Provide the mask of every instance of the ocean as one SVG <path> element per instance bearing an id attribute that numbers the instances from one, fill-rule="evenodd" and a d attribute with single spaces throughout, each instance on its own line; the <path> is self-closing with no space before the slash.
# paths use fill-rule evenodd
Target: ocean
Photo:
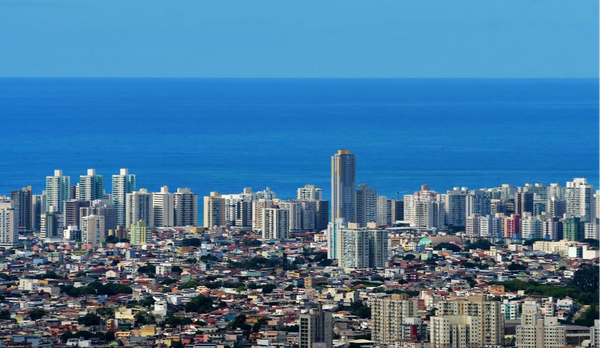
<path id="1" fill-rule="evenodd" d="M 298 188 L 310 183 L 322 188 L 327 199 L 330 191 L 330 157 L 339 149 L 349 149 L 357 157 L 357 184 L 366 183 L 391 198 L 417 191 L 423 183 L 440 192 L 459 186 L 478 188 L 512 184 L 565 182 L 575 177 L 585 177 L 597 187 L 599 172 L 599 92 L 598 79 L 211 79 L 0 79 L 0 195 L 28 185 L 38 194 L 45 188 L 45 177 L 60 168 L 74 183 L 91 167 L 105 176 L 106 191 L 110 193 L 111 175 L 124 168 L 137 175 L 138 187 L 154 191 L 167 184 L 172 192 L 178 187 L 188 187 L 201 196 L 210 192 L 237 193 L 245 187 L 261 190 L 268 186 L 283 198 L 294 198 Z"/>

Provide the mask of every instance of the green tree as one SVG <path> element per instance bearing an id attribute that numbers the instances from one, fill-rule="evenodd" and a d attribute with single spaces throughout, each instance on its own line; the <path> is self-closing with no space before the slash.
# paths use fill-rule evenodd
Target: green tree
<path id="1" fill-rule="evenodd" d="M 599 266 L 594 266 L 587 264 L 582 264 L 578 270 L 575 273 L 570 283 L 570 285 L 578 288 L 584 291 L 589 292 L 593 292 L 598 291 L 599 287 Z"/>
<path id="2" fill-rule="evenodd" d="M 2 320 L 6 320 L 11 319 L 11 314 L 9 310 L 1 310 L 0 313 L 0 319 Z"/>
<path id="3" fill-rule="evenodd" d="M 89 326 L 100 325 L 102 322 L 101 318 L 97 315 L 93 313 L 87 313 L 87 314 L 78 318 L 78 323 L 85 326 Z"/>
<path id="4" fill-rule="evenodd" d="M 37 320 L 43 318 L 47 313 L 44 309 L 38 308 L 37 308 L 30 311 L 28 313 L 29 317 L 33 320 Z"/>
<path id="5" fill-rule="evenodd" d="M 434 247 L 434 250 L 442 250 L 444 249 L 449 250 L 454 252 L 458 252 L 462 250 L 461 247 L 455 244 L 449 243 L 443 242 L 445 243 L 440 243 Z"/>
<path id="6" fill-rule="evenodd" d="M 213 310 L 213 301 L 210 297 L 202 295 L 198 295 L 185 305 L 185 311 L 188 312 L 206 313 Z"/>

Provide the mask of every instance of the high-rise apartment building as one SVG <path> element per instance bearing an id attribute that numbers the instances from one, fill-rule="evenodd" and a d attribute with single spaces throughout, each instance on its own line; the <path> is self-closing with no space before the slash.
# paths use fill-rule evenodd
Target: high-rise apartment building
<path id="1" fill-rule="evenodd" d="M 313 185 L 306 185 L 302 188 L 298 188 L 297 191 L 297 199 L 300 200 L 322 200 L 322 189 L 318 188 Z"/>
<path id="2" fill-rule="evenodd" d="M 390 201 L 390 213 L 391 217 L 390 218 L 392 223 L 399 221 L 403 221 L 404 219 L 404 201 L 399 199 L 393 199 L 391 200 Z"/>
<path id="3" fill-rule="evenodd" d="M 593 194 L 593 185 L 589 184 L 585 178 L 576 178 L 572 181 L 567 183 L 565 192 L 566 204 L 566 212 L 572 216 L 581 218 L 581 220 L 586 222 L 591 221 L 595 218 L 595 212 Z"/>
<path id="4" fill-rule="evenodd" d="M 430 348 L 476 348 L 484 346 L 482 339 L 484 335 L 483 329 L 481 325 L 479 317 L 466 315 L 444 315 L 431 317 L 430 322 Z"/>
<path id="5" fill-rule="evenodd" d="M 145 189 L 143 187 L 142 189 L 126 194 L 125 207 L 126 205 L 126 213 L 125 226 L 128 230 L 131 225 L 142 219 L 148 227 L 152 227 L 154 221 L 152 201 L 152 194 Z"/>
<path id="6" fill-rule="evenodd" d="M 487 192 L 480 190 L 473 190 L 468 192 L 466 199 L 466 217 L 467 217 L 473 214 L 479 214 L 485 216 L 491 214 L 491 201 L 490 196 Z"/>
<path id="7" fill-rule="evenodd" d="M 262 214 L 262 224 L 261 228 L 263 241 L 276 240 L 284 240 L 289 238 L 289 211 L 285 209 L 281 209 L 278 207 L 271 207 L 269 208 L 264 208 Z"/>
<path id="8" fill-rule="evenodd" d="M 337 249 L 338 267 L 361 269 L 368 268 L 381 268 L 385 267 L 385 263 L 388 259 L 388 232 L 385 230 L 373 230 L 348 228 L 338 230 L 338 236 L 330 243 L 338 243 L 337 247 L 332 247 L 327 249 Z M 355 224 L 350 224 L 350 227 L 359 227 Z"/>
<path id="9" fill-rule="evenodd" d="M 366 227 L 368 222 L 377 222 L 377 190 L 368 187 L 370 186 L 366 184 L 360 184 L 358 189 L 356 192 L 356 223 L 361 227 Z"/>
<path id="10" fill-rule="evenodd" d="M 170 227 L 175 226 L 174 221 L 174 215 L 175 211 L 174 206 L 174 195 L 168 191 L 168 186 L 162 186 L 160 192 L 156 193 L 152 193 L 152 201 L 154 220 L 153 225 L 157 227 Z"/>
<path id="11" fill-rule="evenodd" d="M 346 150 L 338 150 L 338 153 L 331 157 L 332 174 L 331 177 L 331 222 L 338 218 L 342 218 L 348 222 L 356 222 L 356 160 L 355 155 Z"/>
<path id="12" fill-rule="evenodd" d="M 80 219 L 81 215 L 81 208 L 89 208 L 92 202 L 88 201 L 70 200 L 65 202 L 65 209 L 64 213 L 65 217 L 65 227 L 72 226 L 76 226 L 81 227 Z M 84 214 L 87 215 L 93 215 L 91 214 Z"/>
<path id="13" fill-rule="evenodd" d="M 324 310 L 321 304 L 318 304 L 317 309 L 312 309 L 306 314 L 300 314 L 299 323 L 299 348 L 333 348 L 333 326 L 332 313 Z"/>
<path id="14" fill-rule="evenodd" d="M 377 196 L 376 218 L 376 222 L 377 226 L 391 226 L 392 223 L 391 218 L 391 201 L 385 196 Z"/>
<path id="15" fill-rule="evenodd" d="M 0 202 L 0 247 L 11 247 L 15 246 L 18 242 L 18 230 L 16 214 L 11 202 Z"/>
<path id="16" fill-rule="evenodd" d="M 133 245 L 141 245 L 146 244 L 151 242 L 152 236 L 151 232 L 146 225 L 143 220 L 139 220 L 139 221 L 135 223 L 130 226 L 130 231 L 129 235 L 130 237 L 130 243 Z"/>
<path id="17" fill-rule="evenodd" d="M 516 348 L 559 348 L 567 345 L 566 334 L 566 326 L 559 325 L 557 317 L 547 316 L 542 318 L 541 314 L 536 303 L 526 304 L 523 305 L 523 310 L 526 315 L 522 316 L 521 325 L 516 326 Z"/>
<path id="18" fill-rule="evenodd" d="M 54 176 L 46 176 L 46 206 L 48 210 L 53 206 L 57 212 L 62 212 L 64 208 L 64 202 L 71 199 L 71 185 L 70 176 L 64 176 L 62 170 L 54 170 Z"/>
<path id="19" fill-rule="evenodd" d="M 420 192 L 417 192 L 412 195 L 404 195 L 404 219 L 409 222 L 413 227 L 436 228 L 440 228 L 445 226 L 445 196 L 441 195 L 434 191 L 430 191 L 428 185 L 423 185 Z"/>
<path id="20" fill-rule="evenodd" d="M 84 201 L 90 201 L 100 199 L 102 199 L 104 194 L 104 179 L 103 175 L 97 175 L 95 169 L 87 169 L 87 175 L 81 175 L 79 182 L 77 186 L 77 200 Z"/>
<path id="21" fill-rule="evenodd" d="M 341 252 L 342 248 L 341 241 L 341 231 L 347 227 L 343 219 L 339 218 L 341 219 L 336 219 L 328 224 L 326 233 L 327 239 L 327 245 L 328 259 L 337 260 L 341 257 Z"/>
<path id="22" fill-rule="evenodd" d="M 519 192 L 515 194 L 515 214 L 520 216 L 524 216 L 526 212 L 527 213 L 533 213 L 534 209 L 534 193 L 530 192 Z"/>
<path id="23" fill-rule="evenodd" d="M 405 326 L 408 325 L 408 319 L 420 316 L 422 312 L 419 308 L 419 300 L 409 300 L 406 294 L 394 294 L 381 297 L 372 297 L 369 303 L 371 309 L 372 325 L 372 340 L 380 343 L 393 344 L 401 340 L 412 339 L 424 339 L 424 337 L 406 337 L 405 330 Z"/>
<path id="24" fill-rule="evenodd" d="M 577 217 L 573 217 L 562 220 L 563 237 L 571 241 L 583 241 L 585 238 L 585 222 L 581 218 Z"/>
<path id="25" fill-rule="evenodd" d="M 174 222 L 176 226 L 198 226 L 198 195 L 194 193 L 188 188 L 178 188 L 174 195 Z"/>
<path id="26" fill-rule="evenodd" d="M 225 199 L 222 198 L 222 195 L 217 192 L 210 192 L 210 196 L 204 196 L 204 227 L 210 229 L 214 227 L 221 226 L 225 226 L 225 220 L 226 216 L 225 211 Z"/>
<path id="27" fill-rule="evenodd" d="M 28 231 L 33 231 L 34 221 L 33 209 L 32 200 L 32 190 L 31 185 L 20 190 L 16 190 L 11 192 L 11 198 L 16 217 L 19 230 Z"/>
<path id="28" fill-rule="evenodd" d="M 127 168 L 120 169 L 120 174 L 112 176 L 112 197 L 111 195 L 112 205 L 116 210 L 117 217 L 116 221 L 117 225 L 125 226 L 126 222 L 126 195 L 135 191 L 136 189 L 136 174 L 130 174 Z"/>
<path id="29" fill-rule="evenodd" d="M 462 316 L 477 317 L 476 323 L 471 319 L 460 318 L 455 320 L 465 323 L 459 325 L 466 325 L 470 322 L 473 331 L 476 329 L 480 336 L 477 347 L 485 345 L 502 345 L 504 336 L 504 323 L 501 311 L 501 303 L 498 301 L 486 301 L 483 297 L 473 296 L 465 300 L 459 300 L 443 301 L 439 302 L 438 310 L 435 315 L 442 316 Z M 433 346 L 434 332 L 432 327 L 431 336 Z M 454 325 L 451 320 L 449 325 Z"/>
<path id="30" fill-rule="evenodd" d="M 81 221 L 82 225 L 81 229 L 82 235 L 82 242 L 85 244 L 91 244 L 95 246 L 98 246 L 105 242 L 107 233 L 105 226 L 105 220 L 104 216 L 94 215 L 90 215 L 82 218 Z"/>
<path id="31" fill-rule="evenodd" d="M 263 225 L 263 213 L 264 209 L 272 207 L 276 205 L 273 199 L 264 199 L 260 198 L 260 199 L 252 201 L 252 229 L 258 232 L 262 231 Z"/>
<path id="32" fill-rule="evenodd" d="M 468 194 L 468 190 L 466 187 L 460 188 L 455 186 L 452 191 L 447 191 L 445 202 L 446 225 L 454 227 L 464 227 L 466 224 L 467 200 Z"/>
<path id="33" fill-rule="evenodd" d="M 594 326 L 590 328 L 590 348 L 596 348 L 600 347 L 600 320 L 596 319 L 595 321 L 594 319 Z"/>
<path id="34" fill-rule="evenodd" d="M 79 210 L 79 222 L 84 216 L 95 215 L 103 216 L 105 221 L 105 226 L 106 230 L 115 230 L 117 227 L 117 213 L 115 208 L 109 205 L 107 201 L 101 200 L 92 201 L 89 207 L 81 207 Z"/>
<path id="35" fill-rule="evenodd" d="M 297 201 L 288 201 L 278 203 L 279 208 L 288 211 L 287 217 L 288 223 L 288 232 L 298 232 L 303 230 L 302 221 L 302 203 Z"/>

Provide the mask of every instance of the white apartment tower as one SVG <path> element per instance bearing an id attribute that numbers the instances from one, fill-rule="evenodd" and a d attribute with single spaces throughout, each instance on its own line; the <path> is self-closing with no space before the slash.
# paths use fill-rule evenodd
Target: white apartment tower
<path id="1" fill-rule="evenodd" d="M 174 195 L 174 222 L 176 226 L 198 226 L 198 195 L 194 193 L 188 188 L 178 188 L 176 193 Z"/>
<path id="2" fill-rule="evenodd" d="M 12 247 L 16 245 L 18 241 L 18 229 L 16 215 L 11 203 L 9 202 L 0 202 L 0 247 Z"/>
<path id="3" fill-rule="evenodd" d="M 298 188 L 297 191 L 297 199 L 300 200 L 322 200 L 322 189 L 318 188 L 313 185 L 306 185 L 302 188 Z"/>
<path id="4" fill-rule="evenodd" d="M 46 206 L 48 210 L 50 207 L 54 207 L 56 212 L 62 212 L 64 208 L 63 206 L 65 201 L 68 201 L 71 197 L 71 185 L 70 176 L 64 176 L 62 170 L 54 170 L 54 176 L 47 176 L 46 181 Z"/>
<path id="5" fill-rule="evenodd" d="M 595 218 L 595 212 L 593 194 L 593 185 L 589 184 L 585 178 L 575 178 L 573 181 L 567 182 L 565 193 L 567 205 L 565 211 L 575 217 L 580 217 L 582 221 L 590 222 Z"/>
<path id="6" fill-rule="evenodd" d="M 97 175 L 95 169 L 87 169 L 87 175 L 81 175 L 79 182 L 77 186 L 77 195 L 76 199 L 80 201 L 90 201 L 100 199 L 102 199 L 104 194 L 104 179 L 103 175 Z"/>
<path id="7" fill-rule="evenodd" d="M 226 214 L 225 213 L 225 200 L 220 193 L 214 191 L 208 196 L 204 196 L 204 227 L 211 229 L 218 226 L 224 226 Z"/>
<path id="8" fill-rule="evenodd" d="M 120 174 L 112 176 L 112 205 L 116 210 L 116 224 L 124 227 L 126 223 L 126 195 L 135 191 L 136 189 L 136 174 L 129 174 L 128 169 L 122 168 L 120 170 Z"/>
<path id="9" fill-rule="evenodd" d="M 289 211 L 287 210 L 276 207 L 272 207 L 263 209 L 262 218 L 262 235 L 263 241 L 274 240 L 283 240 L 289 238 Z"/>
<path id="10" fill-rule="evenodd" d="M 126 213 L 125 226 L 128 230 L 131 225 L 141 220 L 145 222 L 147 226 L 151 227 L 154 221 L 152 201 L 152 194 L 148 193 L 146 189 L 142 188 L 143 189 L 126 194 L 125 207 L 126 205 Z"/>
<path id="11" fill-rule="evenodd" d="M 175 226 L 174 221 L 174 195 L 168 191 L 168 186 L 162 186 L 160 192 L 156 193 L 152 193 L 152 201 L 154 220 L 153 225 L 157 227 L 171 227 Z"/>
<path id="12" fill-rule="evenodd" d="M 104 216 L 98 215 L 89 215 L 81 218 L 81 224 L 82 242 L 85 244 L 94 244 L 92 245 L 97 246 L 106 241 L 106 235 L 105 220 Z"/>

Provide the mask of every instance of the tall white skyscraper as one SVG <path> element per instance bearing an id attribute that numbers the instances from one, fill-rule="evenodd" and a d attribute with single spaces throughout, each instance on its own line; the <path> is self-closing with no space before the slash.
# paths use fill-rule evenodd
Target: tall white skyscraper
<path id="1" fill-rule="evenodd" d="M 71 197 L 71 185 L 70 176 L 63 176 L 62 170 L 54 170 L 54 176 L 47 176 L 46 181 L 46 206 L 48 210 L 50 207 L 54 207 L 54 210 L 58 212 L 62 212 L 64 208 L 63 206 L 65 201 L 69 200 Z"/>
<path id="2" fill-rule="evenodd" d="M 175 210 L 174 205 L 174 195 L 168 192 L 168 186 L 162 186 L 160 192 L 156 193 L 152 193 L 152 202 L 154 213 L 154 226 L 159 227 L 170 227 L 174 226 L 174 214 Z"/>
<path id="3" fill-rule="evenodd" d="M 126 194 L 131 193 L 136 190 L 136 178 L 135 174 L 129 174 L 128 169 L 122 168 L 120 170 L 120 174 L 112 176 L 112 195 L 111 197 L 113 206 L 116 210 L 117 220 L 116 218 L 117 225 L 124 226 L 126 222 Z"/>
<path id="4" fill-rule="evenodd" d="M 90 201 L 100 199 L 102 199 L 104 194 L 104 179 L 103 175 L 97 175 L 95 169 L 87 169 L 87 175 L 81 175 L 80 178 L 79 183 L 77 186 L 77 200 L 82 201 Z"/>
<path id="5" fill-rule="evenodd" d="M 125 226 L 128 230 L 131 225 L 141 220 L 143 220 L 147 226 L 151 227 L 154 221 L 152 201 L 152 194 L 148 193 L 146 189 L 141 189 L 130 193 L 126 194 L 126 217 Z"/>
<path id="6" fill-rule="evenodd" d="M 198 196 L 188 188 L 178 188 L 176 193 L 174 195 L 174 222 L 176 226 L 198 226 Z"/>
<path id="7" fill-rule="evenodd" d="M 9 202 L 0 202 L 0 246 L 5 247 L 12 247 L 16 245 L 18 241 L 18 233 L 17 218 L 15 214 L 15 210 L 12 208 L 12 204 Z"/>
<path id="8" fill-rule="evenodd" d="M 576 178 L 572 181 L 567 183 L 565 193 L 567 205 L 566 209 L 568 214 L 570 214 L 575 217 L 580 217 L 582 221 L 591 221 L 595 218 L 595 214 L 593 194 L 593 185 L 589 184 L 585 178 Z"/>
<path id="9" fill-rule="evenodd" d="M 356 222 L 356 160 L 355 155 L 350 153 L 349 150 L 338 150 L 338 153 L 331 157 L 332 174 L 331 177 L 331 202 L 332 206 L 331 213 L 331 222 L 338 218 L 342 218 L 348 222 Z"/>

